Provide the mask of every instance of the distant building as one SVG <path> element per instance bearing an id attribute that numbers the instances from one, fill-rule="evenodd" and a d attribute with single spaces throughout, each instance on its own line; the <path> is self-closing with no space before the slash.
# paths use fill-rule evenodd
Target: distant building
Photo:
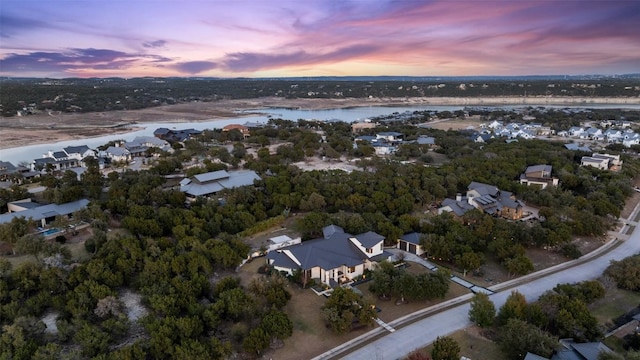
<path id="1" fill-rule="evenodd" d="M 372 129 L 376 128 L 377 124 L 369 121 L 370 122 L 360 122 L 352 123 L 351 127 L 353 133 L 358 133 L 365 129 Z"/>
<path id="2" fill-rule="evenodd" d="M 236 171 L 228 172 L 224 170 L 217 171 L 200 174 L 184 179 L 180 182 L 180 191 L 193 198 L 200 196 L 211 196 L 225 189 L 230 189 L 244 186 L 253 185 L 254 181 L 262 179 L 253 171 Z"/>
<path id="3" fill-rule="evenodd" d="M 500 190 L 495 186 L 477 182 L 472 182 L 468 187 L 466 196 L 458 195 L 455 200 L 451 199 L 446 199 L 442 202 L 442 206 L 438 209 L 438 213 L 450 212 L 459 217 L 463 216 L 467 212 L 475 208 L 485 213 L 492 215 L 514 220 L 522 218 L 524 205 L 519 199 L 518 201 L 511 192 Z"/>
<path id="4" fill-rule="evenodd" d="M 34 203 L 29 200 L 22 200 L 14 202 L 9 205 L 10 212 L 5 214 L 0 215 L 0 224 L 8 223 L 14 218 L 24 217 L 26 219 L 31 219 L 40 223 L 43 228 L 47 226 L 50 222 L 54 221 L 56 216 L 64 216 L 71 217 L 73 213 L 85 208 L 89 204 L 89 200 L 85 199 L 81 199 L 76 201 L 62 204 L 56 204 L 42 205 Z"/>
<path id="5" fill-rule="evenodd" d="M 620 155 L 603 154 L 599 153 L 593 153 L 592 156 L 583 156 L 581 159 L 581 166 L 589 166 L 597 168 L 603 170 L 620 171 L 622 168 L 623 162 L 620 158 Z"/>
<path id="6" fill-rule="evenodd" d="M 227 132 L 235 130 L 239 131 L 242 135 L 244 139 L 250 137 L 250 130 L 247 126 L 238 124 L 229 124 L 231 125 L 226 125 L 222 130 L 223 132 Z"/>
<path id="7" fill-rule="evenodd" d="M 192 129 L 182 129 L 180 130 L 164 128 L 158 128 L 153 133 L 154 137 L 168 141 L 170 143 L 174 143 L 183 142 L 187 140 L 191 139 L 195 136 L 200 135 L 203 131 Z"/>
<path id="8" fill-rule="evenodd" d="M 544 190 L 547 186 L 558 186 L 559 179 L 551 176 L 553 166 L 549 165 L 534 165 L 528 167 L 525 171 L 520 177 L 520 183 L 529 186 L 538 186 Z"/>

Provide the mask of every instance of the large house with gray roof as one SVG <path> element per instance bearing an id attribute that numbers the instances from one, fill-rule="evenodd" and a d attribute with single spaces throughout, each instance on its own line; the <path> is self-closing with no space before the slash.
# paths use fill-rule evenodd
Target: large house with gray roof
<path id="1" fill-rule="evenodd" d="M 468 187 L 466 196 L 458 195 L 455 200 L 451 199 L 446 199 L 442 202 L 442 206 L 438 210 L 438 214 L 445 212 L 449 212 L 461 217 L 465 213 L 475 208 L 485 213 L 513 220 L 517 220 L 522 218 L 524 205 L 521 201 L 516 199 L 512 192 L 500 190 L 495 186 L 477 182 L 472 182 Z"/>
<path id="2" fill-rule="evenodd" d="M 81 199 L 79 200 L 62 204 L 53 204 L 43 205 L 26 200 L 13 202 L 8 205 L 10 212 L 0 215 L 0 224 L 11 222 L 11 219 L 23 217 L 40 223 L 40 226 L 44 228 L 49 223 L 55 220 L 56 216 L 65 216 L 70 217 L 73 213 L 85 208 L 89 204 L 89 200 L 85 199 Z"/>
<path id="3" fill-rule="evenodd" d="M 211 196 L 225 189 L 230 189 L 244 186 L 253 185 L 255 180 L 262 180 L 254 171 L 247 170 L 245 171 L 234 171 L 228 172 L 225 170 L 220 170 L 211 172 L 200 174 L 184 179 L 180 182 L 180 191 L 185 193 L 189 197 L 194 198 L 200 196 Z"/>
<path id="4" fill-rule="evenodd" d="M 370 231 L 362 234 L 354 235 L 347 233 L 339 226 L 332 225 L 324 228 L 322 238 L 306 241 L 299 244 L 278 249 L 267 254 L 267 263 L 275 269 L 293 275 L 294 271 L 301 271 L 305 280 L 316 279 L 322 283 L 334 287 L 352 281 L 357 277 L 363 275 L 365 270 L 372 270 L 375 264 L 380 261 L 388 259 L 393 255 L 383 250 L 384 236 Z"/>

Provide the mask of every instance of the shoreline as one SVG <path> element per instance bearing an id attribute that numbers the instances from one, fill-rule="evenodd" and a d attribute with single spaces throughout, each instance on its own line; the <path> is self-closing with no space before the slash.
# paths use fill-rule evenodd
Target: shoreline
<path id="1" fill-rule="evenodd" d="M 640 97 L 591 97 L 564 97 L 531 96 L 527 97 L 428 97 L 406 98 L 357 98 L 335 99 L 286 99 L 273 97 L 241 100 L 227 100 L 169 105 L 136 110 L 131 110 L 77 114 L 41 114 L 22 117 L 0 117 L 0 150 L 19 148 L 25 146 L 72 140 L 80 140 L 108 135 L 125 134 L 140 130 L 148 123 L 176 123 L 211 122 L 235 118 L 264 115 L 260 110 L 265 109 L 283 108 L 302 110 L 322 110 L 342 108 L 409 106 L 515 106 L 519 105 L 526 106 L 575 106 L 620 105 L 621 110 L 626 105 L 640 106 Z"/>

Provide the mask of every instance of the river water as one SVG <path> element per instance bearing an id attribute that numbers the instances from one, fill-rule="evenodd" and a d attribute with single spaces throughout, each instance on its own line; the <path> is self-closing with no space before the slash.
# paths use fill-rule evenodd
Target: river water
<path id="1" fill-rule="evenodd" d="M 68 146 L 86 145 L 93 149 L 110 141 L 119 140 L 131 141 L 137 136 L 152 136 L 154 131 L 158 128 L 163 127 L 171 129 L 186 129 L 191 128 L 199 130 L 221 128 L 227 125 L 236 123 L 255 122 L 265 123 L 271 118 L 280 118 L 288 120 L 310 119 L 321 120 L 329 120 L 336 119 L 348 122 L 352 122 L 369 118 L 397 113 L 420 111 L 456 111 L 464 108 L 465 106 L 453 106 L 425 105 L 423 106 L 371 106 L 318 110 L 308 110 L 277 108 L 247 111 L 253 114 L 259 112 L 265 114 L 260 116 L 242 116 L 241 112 L 237 118 L 221 119 L 207 121 L 167 123 L 148 123 L 136 124 L 137 127 L 145 127 L 142 129 L 123 134 L 110 135 L 42 144 L 31 145 L 14 148 L 0 149 L 0 161 L 8 161 L 14 164 L 24 161 L 31 162 L 34 158 L 39 158 L 49 150 L 58 151 Z M 640 105 L 589 104 L 587 108 L 628 108 L 640 111 Z M 497 108 L 506 109 L 522 108 L 533 105 L 497 106 Z M 543 106 L 550 108 L 567 108 L 578 109 L 585 108 L 585 106 Z"/>

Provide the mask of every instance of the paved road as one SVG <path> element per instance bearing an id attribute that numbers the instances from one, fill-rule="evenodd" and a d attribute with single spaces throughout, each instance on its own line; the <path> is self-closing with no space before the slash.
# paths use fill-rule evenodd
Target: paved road
<path id="1" fill-rule="evenodd" d="M 437 337 L 449 334 L 471 325 L 468 319 L 469 302 L 434 315 L 395 331 L 343 357 L 343 359 L 357 360 L 382 359 L 395 359 L 402 358 L 415 349 L 423 347 L 433 342 Z M 515 287 L 509 290 L 501 291 L 490 296 L 497 309 L 501 307 L 512 290 L 517 290 L 524 295 L 530 301 L 535 301 L 539 296 L 559 283 L 572 283 L 596 278 L 601 275 L 612 260 L 619 260 L 640 252 L 640 227 L 636 227 L 629 239 L 624 241 L 617 247 L 601 256 L 582 264 Z M 640 209 L 640 203 L 630 218 L 634 219 Z M 627 226 L 623 227 L 622 232 L 626 231 Z"/>

